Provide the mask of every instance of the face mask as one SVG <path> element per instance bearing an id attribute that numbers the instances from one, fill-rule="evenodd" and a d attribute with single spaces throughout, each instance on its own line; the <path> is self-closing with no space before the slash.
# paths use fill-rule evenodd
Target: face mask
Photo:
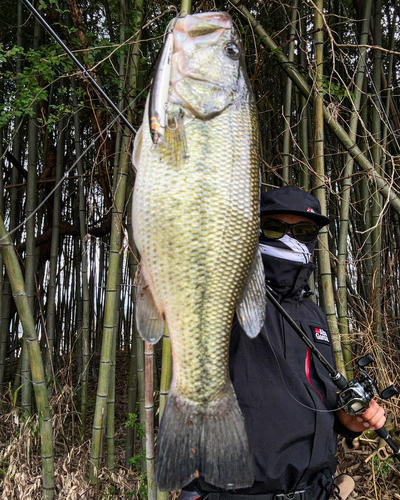
<path id="1" fill-rule="evenodd" d="M 262 254 L 271 256 L 294 262 L 297 262 L 305 264 L 309 263 L 315 247 L 315 242 L 305 244 L 300 242 L 286 234 L 282 238 L 275 240 L 267 239 L 261 232 L 260 239 L 260 250 Z"/>

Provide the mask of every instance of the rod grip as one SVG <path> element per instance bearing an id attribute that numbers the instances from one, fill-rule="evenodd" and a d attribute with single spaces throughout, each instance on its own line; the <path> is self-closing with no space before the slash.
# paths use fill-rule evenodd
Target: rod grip
<path id="1" fill-rule="evenodd" d="M 378 436 L 385 440 L 387 444 L 388 444 L 393 451 L 394 456 L 400 461 L 400 450 L 399 448 L 394 442 L 390 436 L 387 430 L 383 425 L 380 429 L 376 429 L 375 431 Z"/>

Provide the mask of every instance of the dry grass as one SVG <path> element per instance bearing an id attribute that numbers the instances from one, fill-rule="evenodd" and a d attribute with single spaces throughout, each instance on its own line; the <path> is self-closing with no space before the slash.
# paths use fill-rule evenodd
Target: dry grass
<path id="1" fill-rule="evenodd" d="M 68 500 L 91 499 L 139 499 L 140 479 L 138 473 L 120 465 L 113 473 L 104 468 L 99 472 L 99 483 L 97 488 L 91 488 L 88 482 L 88 472 L 89 442 L 87 441 L 80 445 L 67 447 L 60 438 L 60 428 L 55 424 L 56 444 L 55 471 L 55 498 Z M 36 500 L 41 498 L 41 473 L 40 446 L 37 429 L 37 418 L 31 418 L 24 424 L 14 411 L 7 414 L 0 424 L 0 442 L 5 444 L 0 451 L 0 467 L 4 476 L 0 489 L 0 500 Z M 343 439 L 339 446 L 339 463 L 338 472 L 351 474 L 357 483 L 352 499 L 392 500 L 400 497 L 400 469 L 395 467 L 392 460 L 388 460 L 390 454 L 383 444 L 365 435 L 361 439 L 355 440 L 355 449 L 349 449 Z M 120 445 L 116 450 L 116 464 L 124 464 L 124 449 Z M 59 417 L 55 417 L 56 423 Z"/>
<path id="2" fill-rule="evenodd" d="M 138 473 L 121 465 L 112 473 L 105 468 L 100 470 L 98 487 L 92 489 L 88 483 L 89 457 L 89 442 L 87 441 L 80 445 L 72 445 L 60 438 L 61 434 L 57 416 L 55 416 L 55 498 L 72 500 L 85 499 L 107 499 L 112 498 L 127 499 L 138 498 L 138 492 L 140 485 L 140 478 Z M 38 417 L 30 418 L 24 423 L 21 418 L 17 417 L 16 412 L 12 412 L 5 416 L 0 429 L 0 441 L 2 445 L 0 451 L 0 467 L 4 476 L 0 488 L 0 500 L 32 500 L 41 498 L 41 472 L 40 445 L 38 437 Z M 116 464 L 124 464 L 124 449 L 120 446 L 116 452 Z"/>
<path id="3" fill-rule="evenodd" d="M 89 447 L 87 442 L 79 446 L 72 446 L 67 453 L 64 447 L 64 453 L 60 453 L 60 448 L 56 448 L 57 454 L 55 461 L 55 498 L 72 500 L 85 499 L 105 499 L 114 498 L 127 499 L 138 498 L 138 491 L 139 485 L 138 474 L 121 466 L 113 473 L 103 468 L 99 474 L 99 486 L 91 489 L 87 479 Z M 9 444 L 0 452 L 0 459 L 5 474 L 0 490 L 0 499 L 5 500 L 32 500 L 41 498 L 41 470 L 40 453 L 35 419 L 27 424 L 7 422 L 9 429 L 14 431 L 9 434 Z M 123 456 L 118 456 L 115 461 L 119 462 Z M 3 431 L 0 439 L 4 442 L 4 435 Z"/>
<path id="4" fill-rule="evenodd" d="M 119 353 L 117 363 L 116 414 L 115 458 L 116 468 L 113 473 L 105 468 L 100 469 L 97 488 L 90 487 L 88 480 L 89 460 L 89 440 L 91 433 L 92 414 L 88 414 L 87 431 L 83 442 L 79 437 L 79 419 L 76 411 L 72 377 L 73 369 L 69 361 L 58 375 L 58 384 L 51 401 L 53 416 L 55 459 L 55 498 L 72 500 L 85 499 L 137 499 L 142 498 L 139 492 L 142 485 L 139 472 L 125 467 L 125 424 L 127 412 L 127 387 L 128 361 L 124 353 Z M 0 500 L 39 500 L 41 496 L 41 471 L 40 446 L 37 417 L 31 417 L 24 421 L 21 417 L 20 409 L 14 405 L 10 390 L 4 399 L 0 423 Z M 361 438 L 356 440 L 354 449 L 349 449 L 342 440 L 339 445 L 339 473 L 346 472 L 356 479 L 356 489 L 352 496 L 353 500 L 391 500 L 400 499 L 400 467 L 393 465 L 388 448 L 371 433 L 365 433 Z M 392 429 L 398 429 L 398 397 L 386 405 L 391 421 L 392 432 L 395 438 L 397 433 Z M 94 401 L 96 386 L 94 372 L 89 397 Z M 372 353 L 376 347 L 364 338 L 363 345 Z M 175 500 L 177 494 L 173 493 L 170 500 Z M 97 367 L 95 358 L 92 366 Z"/>
<path id="5" fill-rule="evenodd" d="M 338 457 L 339 463 L 337 472 L 349 474 L 355 481 L 356 487 L 350 499 L 365 500 L 392 500 L 400 497 L 400 467 L 395 465 L 390 453 L 383 441 L 379 440 L 376 436 L 369 438 L 367 434 L 363 434 L 362 436 L 354 441 L 354 448 L 349 449 L 344 440 L 340 440 Z"/>
<path id="6" fill-rule="evenodd" d="M 116 411 L 115 461 L 116 469 L 112 472 L 103 467 L 98 473 L 98 487 L 91 487 L 88 480 L 91 425 L 93 414 L 89 414 L 84 441 L 79 438 L 79 420 L 75 405 L 72 381 L 73 368 L 69 363 L 58 375 L 58 384 L 50 401 L 53 417 L 55 468 L 55 498 L 72 500 L 85 499 L 136 499 L 140 497 L 141 477 L 140 473 L 125 466 L 125 428 L 127 383 L 125 355 L 121 354 L 120 361 L 121 376 L 117 376 L 118 383 L 117 390 L 120 399 Z M 41 470 L 40 447 L 37 415 L 26 420 L 22 418 L 20 411 L 13 403 L 13 396 L 9 390 L 3 402 L 0 421 L 0 475 L 0 500 L 41 500 Z M 96 384 L 92 382 L 89 397 L 94 400 Z"/>
<path id="7" fill-rule="evenodd" d="M 389 446 L 372 431 L 367 431 L 354 441 L 354 447 L 349 450 L 344 440 L 340 440 L 338 456 L 339 462 L 338 472 L 350 474 L 356 480 L 356 488 L 351 498 L 359 500 L 391 500 L 400 499 L 400 464 L 393 458 Z M 377 343 L 372 332 L 372 310 L 364 309 L 363 322 L 358 321 L 358 333 L 352 339 L 352 345 L 359 357 L 368 353 L 374 356 L 375 362 L 365 369 L 376 381 L 380 390 L 392 384 L 400 389 L 400 359 L 399 342 L 394 334 L 397 330 L 396 324 L 397 320 L 386 328 L 379 346 Z M 396 396 L 387 401 L 383 401 L 378 398 L 378 402 L 385 408 L 387 419 L 386 427 L 396 442 L 400 444 L 400 398 Z"/>

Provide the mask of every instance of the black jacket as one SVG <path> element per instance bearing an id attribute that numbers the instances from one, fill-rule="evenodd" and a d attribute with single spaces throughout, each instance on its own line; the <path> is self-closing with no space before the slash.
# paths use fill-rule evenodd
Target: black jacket
<path id="1" fill-rule="evenodd" d="M 255 481 L 252 487 L 236 491 L 243 494 L 278 492 L 287 493 L 310 485 L 323 470 L 325 477 L 332 477 L 336 468 L 336 458 L 337 436 L 335 430 L 335 410 L 337 406 L 336 389 L 329 376 L 318 360 L 314 360 L 307 347 L 271 303 L 267 303 L 265 326 L 255 340 L 248 337 L 235 319 L 232 332 L 230 350 L 230 373 L 241 410 L 244 416 L 251 449 L 253 453 L 256 467 Z M 266 279 L 281 304 L 308 336 L 331 364 L 335 364 L 333 349 L 326 317 L 321 308 L 308 298 L 307 281 L 313 270 L 313 264 L 299 264 L 272 257 L 267 257 Z M 202 491 L 216 491 L 216 489 L 199 478 L 196 487 Z M 328 498 L 322 492 L 320 498 Z"/>
<path id="2" fill-rule="evenodd" d="M 337 438 L 334 430 L 335 412 L 326 412 L 337 408 L 336 389 L 329 376 L 318 360 L 314 360 L 309 350 L 272 304 L 268 302 L 265 325 L 256 339 L 249 339 L 236 321 L 232 332 L 230 355 L 230 368 L 232 381 L 245 419 L 251 449 L 255 458 L 256 470 L 255 484 L 246 492 L 290 492 L 310 484 L 315 476 L 324 469 L 329 469 L 332 475 L 335 471 Z M 315 344 L 329 362 L 335 363 L 331 339 L 325 313 L 308 297 L 306 285 L 314 264 L 299 265 L 268 256 L 269 270 L 265 273 L 282 306 Z"/>

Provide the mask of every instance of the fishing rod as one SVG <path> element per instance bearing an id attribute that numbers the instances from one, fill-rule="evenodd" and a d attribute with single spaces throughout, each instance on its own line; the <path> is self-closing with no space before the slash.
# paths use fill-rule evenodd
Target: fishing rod
<path id="1" fill-rule="evenodd" d="M 339 406 L 348 414 L 352 416 L 361 415 L 369 408 L 371 399 L 378 393 L 382 399 L 388 399 L 398 394 L 397 389 L 392 385 L 379 392 L 375 381 L 364 369 L 367 365 L 371 364 L 374 360 L 373 356 L 369 354 L 361 358 L 356 362 L 361 376 L 359 379 L 354 379 L 349 382 L 338 370 L 334 368 L 302 330 L 277 300 L 268 286 L 266 286 L 266 295 L 273 305 L 289 324 L 300 338 L 317 358 L 328 372 L 333 382 L 339 390 L 338 397 Z M 400 449 L 392 439 L 389 434 L 386 428 L 384 426 L 375 430 L 376 434 L 386 442 L 393 451 L 393 455 L 400 461 Z"/>
<path id="2" fill-rule="evenodd" d="M 84 76 L 104 99 L 107 103 L 121 118 L 130 131 L 136 134 L 136 130 L 125 116 L 121 112 L 117 106 L 113 102 L 90 74 L 84 65 L 83 66 L 48 23 L 34 6 L 27 0 L 21 0 L 23 4 L 27 7 L 41 25 L 61 47 L 73 62 L 77 66 Z"/>

